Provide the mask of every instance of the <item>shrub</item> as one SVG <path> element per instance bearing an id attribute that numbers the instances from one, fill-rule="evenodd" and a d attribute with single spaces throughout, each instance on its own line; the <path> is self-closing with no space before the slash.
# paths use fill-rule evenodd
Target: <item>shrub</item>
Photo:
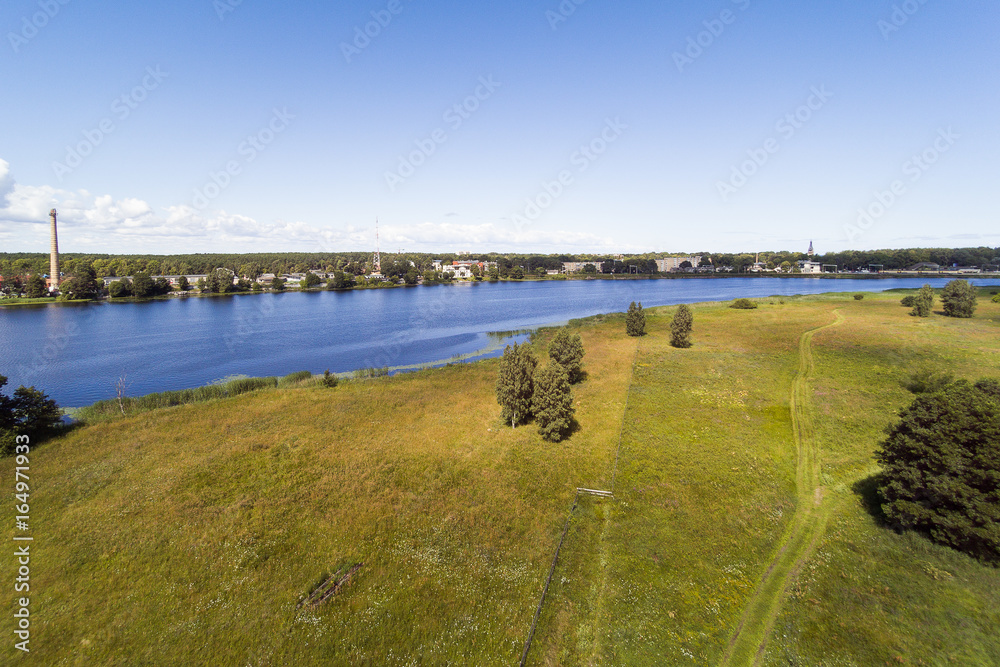
<path id="1" fill-rule="evenodd" d="M 758 304 L 756 302 L 746 298 L 739 298 L 734 301 L 730 306 L 731 308 L 740 309 L 754 309 L 758 308 Z"/>
<path id="2" fill-rule="evenodd" d="M 859 301 L 864 299 L 864 294 L 858 293 L 857 293 L 853 295 L 854 300 Z"/>
<path id="3" fill-rule="evenodd" d="M 629 336 L 637 337 L 645 335 L 645 316 L 641 302 L 637 304 L 634 300 L 629 307 L 626 316 L 626 331 Z"/>
<path id="4" fill-rule="evenodd" d="M 312 374 L 310 371 L 305 370 L 291 373 L 281 378 L 279 385 L 284 386 L 297 383 L 311 378 Z"/>
<path id="5" fill-rule="evenodd" d="M 911 372 L 909 376 L 901 382 L 901 385 L 910 392 L 916 394 L 938 392 L 954 381 L 954 377 L 950 372 L 944 371 L 940 372 L 927 368 L 923 368 Z"/>
<path id="6" fill-rule="evenodd" d="M 985 561 L 1000 565 L 1000 494 L 997 489 L 1000 478 L 1000 382 L 990 379 L 977 382 L 958 381 L 937 392 L 919 395 L 911 405 L 900 412 L 900 421 L 888 429 L 888 436 L 875 455 L 885 470 L 879 491 L 884 501 L 882 507 L 886 516 L 897 528 L 923 531 L 931 540 L 954 548 Z"/>
<path id="7" fill-rule="evenodd" d="M 916 305 L 916 295 L 909 295 L 902 298 L 900 302 L 901 306 L 912 308 Z"/>
<path id="8" fill-rule="evenodd" d="M 928 317 L 931 313 L 934 298 L 933 291 L 930 285 L 925 284 L 918 292 L 914 299 L 914 305 L 910 315 L 921 317 Z"/>
<path id="9" fill-rule="evenodd" d="M 1000 294 L 999 294 L 990 299 L 995 303 L 1000 303 Z"/>
<path id="10" fill-rule="evenodd" d="M 685 304 L 681 304 L 678 308 L 670 324 L 671 336 L 670 344 L 674 347 L 681 348 L 686 348 L 691 347 L 690 335 L 692 330 L 693 322 L 693 315 L 689 306 Z"/>
<path id="11" fill-rule="evenodd" d="M 956 279 L 947 283 L 942 292 L 942 300 L 945 316 L 960 318 L 971 318 L 975 312 L 977 298 L 975 289 L 965 280 Z"/>
<path id="12" fill-rule="evenodd" d="M 336 375 L 330 373 L 329 369 L 324 371 L 322 379 L 322 383 L 324 387 L 331 388 L 335 388 L 338 383 L 338 379 Z"/>
<path id="13" fill-rule="evenodd" d="M 579 334 L 570 335 L 564 328 L 558 331 L 550 343 L 548 351 L 549 357 L 566 371 L 570 384 L 574 384 L 582 380 L 582 359 L 584 355 L 582 340 Z"/>

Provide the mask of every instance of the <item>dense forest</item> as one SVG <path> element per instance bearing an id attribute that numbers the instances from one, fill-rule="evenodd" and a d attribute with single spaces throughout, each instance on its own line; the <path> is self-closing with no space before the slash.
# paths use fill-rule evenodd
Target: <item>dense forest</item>
<path id="1" fill-rule="evenodd" d="M 140 272 L 152 275 L 205 275 L 219 268 L 229 269 L 238 276 L 252 280 L 264 274 L 302 273 L 311 270 L 362 275 L 371 272 L 372 253 L 356 252 L 336 253 L 265 253 L 243 254 L 131 255 L 86 254 L 70 253 L 60 255 L 60 269 L 65 276 L 72 276 L 84 269 L 91 268 L 97 278 L 133 275 Z M 431 268 L 433 261 L 477 260 L 496 263 L 501 277 L 506 277 L 519 267 L 526 274 L 562 268 L 562 262 L 593 262 L 597 272 L 608 274 L 640 273 L 651 274 L 656 272 L 655 259 L 663 257 L 664 253 L 618 256 L 589 254 L 577 255 L 553 255 L 488 253 L 477 255 L 406 253 L 400 254 L 382 253 L 383 274 L 400 277 L 413 269 L 421 273 Z M 979 247 L 975 248 L 890 249 L 867 251 L 847 251 L 817 255 L 812 260 L 837 266 L 842 270 L 856 270 L 879 264 L 887 270 L 905 269 L 921 262 L 931 262 L 944 266 L 969 266 L 988 267 L 1000 264 L 1000 248 Z M 49 255 L 42 253 L 0 253 L 0 277 L 9 278 L 48 274 Z M 704 258 L 701 263 L 732 267 L 735 272 L 743 272 L 756 261 L 757 253 L 713 253 L 705 251 L 691 254 Z M 805 253 L 780 251 L 759 253 L 760 260 L 770 268 L 788 267 L 807 257 Z"/>

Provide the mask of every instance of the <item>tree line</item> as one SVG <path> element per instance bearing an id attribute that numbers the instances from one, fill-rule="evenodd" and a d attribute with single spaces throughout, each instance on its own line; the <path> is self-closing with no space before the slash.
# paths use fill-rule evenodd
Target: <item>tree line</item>
<path id="1" fill-rule="evenodd" d="M 60 255 L 61 269 L 66 276 L 73 276 L 89 267 L 97 278 L 133 276 L 140 272 L 152 275 L 206 275 L 218 268 L 226 268 L 237 276 L 253 281 L 265 274 L 279 275 L 312 271 L 331 273 L 339 271 L 355 277 L 372 273 L 372 254 L 367 252 L 332 252 L 328 253 L 225 253 L 158 255 L 122 255 L 65 253 Z M 382 273 L 403 280 L 407 274 L 421 275 L 432 269 L 433 260 L 441 260 L 446 266 L 454 261 L 467 260 L 494 264 L 499 279 L 525 277 L 561 269 L 564 262 L 584 262 L 592 265 L 592 272 L 608 275 L 629 274 L 653 275 L 657 273 L 656 259 L 665 256 L 661 253 L 632 254 L 622 257 L 594 254 L 576 254 L 486 253 L 470 255 L 415 253 L 400 252 L 382 254 Z M 925 261 L 945 266 L 1000 266 L 1000 248 L 978 247 L 973 248 L 929 248 L 831 252 L 813 256 L 811 260 L 849 270 L 865 269 L 872 265 L 879 265 L 888 270 L 905 269 Z M 759 259 L 769 268 L 793 267 L 797 261 L 811 258 L 804 252 L 778 251 L 735 253 L 715 253 L 703 251 L 691 254 L 702 257 L 701 265 L 727 266 L 738 272 L 745 271 Z M 50 266 L 48 253 L 0 253 L 0 274 L 5 282 L 16 277 L 47 274 Z"/>

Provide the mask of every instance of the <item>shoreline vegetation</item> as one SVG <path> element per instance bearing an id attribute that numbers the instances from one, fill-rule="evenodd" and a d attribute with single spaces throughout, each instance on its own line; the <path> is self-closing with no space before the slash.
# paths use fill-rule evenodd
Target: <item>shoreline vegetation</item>
<path id="1" fill-rule="evenodd" d="M 921 664 L 996 664 L 1000 656 L 1000 571 L 912 531 L 896 532 L 881 514 L 875 451 L 912 396 L 909 381 L 946 372 L 954 380 L 1000 376 L 1000 306 L 984 288 L 972 318 L 946 317 L 937 301 L 929 317 L 914 317 L 900 299 L 910 290 L 757 299 L 756 309 L 732 309 L 729 301 L 691 304 L 693 328 L 689 349 L 670 345 L 675 306 L 644 308 L 645 336 L 628 337 L 623 312 L 570 321 L 564 329 L 583 338 L 585 378 L 572 390 L 576 428 L 559 444 L 544 441 L 533 425 L 504 424 L 495 389 L 498 358 L 385 377 L 384 368 L 358 374 L 375 381 L 331 381 L 301 372 L 281 378 L 226 378 L 194 403 L 121 415 L 120 404 L 31 450 L 31 465 L 51 482 L 32 490 L 32 517 L 46 543 L 45 567 L 31 573 L 39 617 L 36 659 L 51 665 L 83 655 L 92 662 L 140 661 L 201 664 L 207 643 L 217 664 L 277 663 L 400 664 L 517 664 L 550 575 L 526 664 L 739 664 L 748 655 L 761 664 Z M 542 328 L 526 343 L 543 358 L 559 328 Z M 2 459 L 0 473 L 13 477 L 14 459 Z M 612 491 L 608 496 L 577 495 L 580 488 Z"/>
<path id="2" fill-rule="evenodd" d="M 813 253 L 811 245 L 808 252 L 773 251 L 749 253 L 697 253 L 690 255 L 651 253 L 631 255 L 557 255 L 481 253 L 384 253 L 380 255 L 359 252 L 144 255 L 117 255 L 66 253 L 60 255 L 59 301 L 92 300 L 107 296 L 111 301 L 199 294 L 257 293 L 301 289 L 364 289 L 439 284 L 511 281 L 612 279 L 616 280 L 739 277 L 879 278 L 884 277 L 1000 277 L 1000 248 L 902 249 Z M 49 255 L 41 253 L 0 253 L 0 305 L 34 305 L 48 290 Z"/>
<path id="3" fill-rule="evenodd" d="M 37 298 L 0 296 L 0 307 L 33 306 L 53 304 L 83 304 L 96 302 L 125 303 L 160 301 L 178 298 L 210 298 L 246 296 L 264 294 L 331 291 L 338 292 L 365 290 L 428 287 L 439 286 L 469 286 L 485 283 L 516 283 L 601 280 L 622 281 L 744 279 L 759 278 L 776 279 L 863 280 L 948 278 L 968 280 L 984 280 L 1000 279 L 1000 272 L 971 274 L 945 271 L 925 272 L 885 271 L 877 274 L 851 273 L 827 274 L 764 273 L 719 274 L 691 273 L 645 275 L 616 275 L 612 274 L 536 276 L 525 277 L 520 279 L 509 278 L 473 280 L 453 279 L 413 284 L 382 282 L 341 287 L 322 286 L 305 288 L 295 285 L 285 286 L 280 289 L 269 288 L 236 290 L 223 292 L 198 291 L 196 287 L 185 291 L 174 289 L 166 294 L 144 297 L 113 297 L 103 294 L 90 298 L 41 297 Z"/>

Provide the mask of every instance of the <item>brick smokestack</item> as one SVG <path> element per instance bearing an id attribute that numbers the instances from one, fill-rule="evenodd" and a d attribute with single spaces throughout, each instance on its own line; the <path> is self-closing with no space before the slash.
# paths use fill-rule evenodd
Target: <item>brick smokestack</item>
<path id="1" fill-rule="evenodd" d="M 57 240 L 57 212 L 55 208 L 50 211 L 50 226 L 51 238 L 50 261 L 50 286 L 52 290 L 57 290 L 59 286 L 59 279 L 60 275 L 59 270 L 58 245 Z"/>

